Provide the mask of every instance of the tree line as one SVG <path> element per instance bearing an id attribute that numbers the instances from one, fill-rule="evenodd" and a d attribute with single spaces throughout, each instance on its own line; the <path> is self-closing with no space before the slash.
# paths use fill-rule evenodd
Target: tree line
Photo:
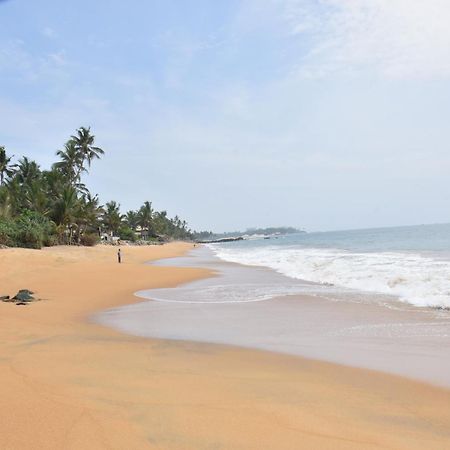
<path id="1" fill-rule="evenodd" d="M 102 236 L 115 236 L 124 240 L 136 241 L 140 239 L 148 240 L 191 239 L 193 235 L 186 222 L 177 216 L 169 218 L 166 211 L 155 211 L 148 200 L 137 211 L 131 210 L 122 215 L 119 203 L 111 201 L 101 205 L 97 194 L 92 194 L 84 183 L 83 178 L 89 171 L 93 162 L 104 156 L 104 150 L 95 145 L 95 137 L 91 132 L 90 128 L 80 127 L 56 154 L 58 159 L 49 170 L 43 170 L 38 163 L 24 156 L 14 163 L 14 156 L 8 154 L 4 146 L 0 146 L 0 245 L 36 248 L 60 244 L 73 245 L 93 245 L 99 241 Z"/>

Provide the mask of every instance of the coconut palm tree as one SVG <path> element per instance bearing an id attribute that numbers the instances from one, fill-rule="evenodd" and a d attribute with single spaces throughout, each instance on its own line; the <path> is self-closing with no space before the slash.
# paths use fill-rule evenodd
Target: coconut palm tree
<path id="1" fill-rule="evenodd" d="M 79 241 L 82 235 L 87 232 L 98 232 L 99 222 L 100 217 L 103 213 L 103 209 L 99 202 L 98 196 L 89 193 L 82 195 L 78 203 L 78 207 L 76 213 L 75 221 L 77 225 L 77 229 L 78 233 L 77 237 Z"/>
<path id="2" fill-rule="evenodd" d="M 143 230 L 147 230 L 148 237 L 149 236 L 153 235 L 153 214 L 154 212 L 152 208 L 152 203 L 146 200 L 143 205 L 139 210 L 138 214 L 139 218 L 138 224 Z"/>
<path id="3" fill-rule="evenodd" d="M 36 179 L 30 182 L 25 191 L 24 195 L 24 199 L 26 208 L 37 212 L 45 216 L 50 212 L 49 196 L 45 187 L 45 183 L 43 178 L 39 178 L 41 179 Z"/>
<path id="4" fill-rule="evenodd" d="M 5 186 L 0 186 L 0 218 L 9 218 L 12 216 L 13 210 L 13 204 L 11 200 L 11 195 L 8 188 Z"/>
<path id="5" fill-rule="evenodd" d="M 110 201 L 105 204 L 104 211 L 102 217 L 102 222 L 107 230 L 113 233 L 117 233 L 122 223 L 123 216 L 120 213 L 120 205 L 114 201 Z"/>
<path id="6" fill-rule="evenodd" d="M 42 177 L 47 187 L 47 192 L 50 197 L 56 198 L 59 194 L 67 185 L 67 179 L 63 173 L 53 167 L 52 170 L 42 172 Z"/>
<path id="7" fill-rule="evenodd" d="M 90 128 L 81 127 L 77 130 L 76 135 L 71 136 L 71 140 L 73 140 L 75 147 L 79 153 L 81 158 L 81 166 L 84 170 L 84 164 L 86 160 L 88 167 L 90 167 L 93 160 L 98 159 L 104 154 L 104 150 L 98 147 L 94 146 L 95 136 L 90 133 Z"/>
<path id="8" fill-rule="evenodd" d="M 6 151 L 4 146 L 0 146 L 0 185 L 1 187 L 4 183 L 5 179 L 12 176 L 14 172 L 14 168 L 15 166 L 11 164 L 11 159 L 12 161 L 13 156 L 8 157 L 6 154 Z"/>
<path id="9" fill-rule="evenodd" d="M 50 170 L 41 170 L 37 162 L 23 156 L 16 165 L 11 163 L 12 157 L 8 156 L 4 147 L 0 146 L 0 224 L 11 234 L 5 242 L 21 245 L 40 245 L 44 242 L 51 243 L 58 241 L 70 244 L 76 242 L 81 243 L 96 242 L 89 234 L 100 229 L 101 224 L 109 231 L 124 236 L 135 237 L 134 231 L 140 226 L 144 235 L 151 236 L 163 234 L 169 237 L 181 238 L 188 237 L 191 233 L 186 223 L 177 216 L 169 220 L 166 211 L 154 212 L 151 202 L 146 201 L 138 211 L 128 211 L 126 216 L 121 215 L 119 204 L 113 201 L 106 204 L 104 208 L 99 205 L 98 197 L 91 194 L 82 182 L 83 173 L 88 171 L 93 160 L 100 158 L 105 152 L 95 145 L 95 137 L 91 133 L 90 128 L 80 127 L 57 153 L 58 160 Z M 14 231 L 26 227 L 26 233 Z M 42 234 L 46 239 L 34 239 Z M 37 233 L 28 234 L 30 230 Z M 126 226 L 122 223 L 125 217 Z"/>
<path id="10" fill-rule="evenodd" d="M 155 231 L 159 234 L 168 234 L 168 224 L 167 213 L 165 210 L 158 212 L 155 213 L 154 218 L 154 225 Z"/>
<path id="11" fill-rule="evenodd" d="M 15 173 L 15 178 L 17 178 L 20 184 L 24 185 L 25 184 L 30 184 L 34 180 L 38 179 L 41 173 L 39 165 L 35 161 L 31 160 L 25 156 L 19 160 L 17 165 L 17 169 Z"/>
<path id="12" fill-rule="evenodd" d="M 60 230 L 60 234 L 64 233 L 68 233 L 68 244 L 71 245 L 73 240 L 73 236 L 76 225 L 76 216 L 79 206 L 79 201 L 76 189 L 71 186 L 66 186 L 60 193 L 54 203 L 51 215 L 53 220 Z"/>
<path id="13" fill-rule="evenodd" d="M 14 176 L 8 180 L 4 187 L 8 190 L 8 197 L 9 207 L 12 214 L 13 215 L 19 214 L 22 207 L 24 203 L 25 191 L 17 176 Z"/>
<path id="14" fill-rule="evenodd" d="M 83 156 L 73 139 L 71 139 L 65 143 L 63 150 L 58 150 L 56 154 L 60 157 L 60 161 L 57 162 L 53 165 L 54 169 L 58 170 L 68 179 L 69 183 L 73 185 L 80 180 L 81 173 L 87 171 L 83 166 Z"/>
<path id="15" fill-rule="evenodd" d="M 126 213 L 125 218 L 125 220 L 127 224 L 131 229 L 136 230 L 136 228 L 139 224 L 139 216 L 138 212 L 131 210 L 130 210 Z"/>

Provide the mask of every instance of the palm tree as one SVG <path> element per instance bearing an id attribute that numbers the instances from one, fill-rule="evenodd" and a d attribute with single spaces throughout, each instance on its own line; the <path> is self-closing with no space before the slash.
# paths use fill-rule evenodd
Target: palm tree
<path id="1" fill-rule="evenodd" d="M 71 136 L 71 140 L 73 140 L 75 147 L 79 153 L 81 158 L 81 166 L 84 170 L 84 162 L 87 161 L 89 168 L 94 159 L 98 159 L 104 154 L 104 150 L 98 147 L 94 146 L 95 136 L 90 133 L 90 128 L 80 127 L 77 131 L 76 135 Z"/>
<path id="2" fill-rule="evenodd" d="M 130 210 L 126 213 L 125 218 L 125 220 L 127 224 L 131 229 L 135 230 L 136 228 L 139 224 L 139 215 L 136 211 Z"/>
<path id="3" fill-rule="evenodd" d="M 78 206 L 75 220 L 77 224 L 78 228 L 78 240 L 87 231 L 98 232 L 99 218 L 103 212 L 103 208 L 99 204 L 99 200 L 97 195 L 93 196 L 89 193 L 83 195 L 78 203 Z"/>
<path id="4" fill-rule="evenodd" d="M 101 207 L 97 196 L 92 196 L 82 181 L 83 172 L 88 172 L 93 160 L 100 158 L 105 152 L 94 144 L 95 138 L 91 133 L 90 128 L 80 127 L 57 153 L 58 160 L 50 170 L 41 170 L 37 162 L 23 156 L 16 165 L 11 164 L 11 158 L 6 153 L 5 147 L 0 146 L 0 225 L 7 224 L 2 230 L 6 229 L 11 236 L 5 241 L 29 245 L 30 236 L 15 231 L 26 225 L 30 229 L 35 227 L 45 234 L 47 243 L 55 241 L 55 226 L 60 242 L 71 244 L 75 242 L 87 243 L 91 240 L 89 234 L 100 229 L 103 224 L 108 231 L 130 237 L 134 240 L 136 228 L 140 227 L 144 235 L 153 236 L 164 234 L 170 237 L 181 238 L 188 237 L 191 233 L 186 223 L 177 216 L 170 220 L 166 211 L 154 212 L 151 202 L 146 201 L 138 211 L 128 211 L 126 216 L 121 216 L 119 203 L 112 201 Z M 128 226 L 123 226 L 124 217 Z M 42 243 L 32 241 L 33 245 Z M 10 221 L 14 226 L 8 226 Z"/>
<path id="5" fill-rule="evenodd" d="M 50 197 L 54 198 L 58 196 L 61 191 L 67 186 L 67 179 L 63 173 L 59 170 L 54 167 L 49 171 L 42 171 L 42 177 L 45 181 L 47 187 L 47 191 Z"/>
<path id="6" fill-rule="evenodd" d="M 16 167 L 10 164 L 13 156 L 9 157 L 6 155 L 6 151 L 4 146 L 0 146 L 0 186 L 4 185 L 5 178 L 11 177 L 14 172 L 13 168 Z"/>
<path id="7" fill-rule="evenodd" d="M 180 228 L 181 226 L 181 220 L 180 220 L 178 215 L 176 215 L 172 220 L 173 225 L 174 223 L 175 228 Z"/>
<path id="8" fill-rule="evenodd" d="M 38 164 L 34 161 L 24 156 L 19 161 L 17 165 L 17 170 L 15 173 L 15 177 L 17 177 L 20 184 L 28 184 L 40 177 L 41 172 Z"/>
<path id="9" fill-rule="evenodd" d="M 61 173 L 65 175 L 71 184 L 75 184 L 75 182 L 79 181 L 82 172 L 87 170 L 83 166 L 83 157 L 73 138 L 65 143 L 63 150 L 58 150 L 56 154 L 60 157 L 60 161 L 54 164 L 53 167 L 57 170 L 61 171 Z"/>
<path id="10" fill-rule="evenodd" d="M 100 217 L 103 212 L 103 208 L 99 203 L 98 195 L 94 195 L 94 196 L 89 193 L 82 196 L 82 215 L 86 222 L 93 228 L 97 228 L 97 223 Z"/>
<path id="11" fill-rule="evenodd" d="M 139 225 L 142 229 L 142 231 L 147 230 L 148 237 L 149 235 L 150 237 L 153 233 L 152 220 L 153 222 L 153 214 L 152 203 L 148 201 L 146 201 L 143 206 L 139 209 L 138 216 L 139 214 L 139 219 L 138 223 Z"/>
<path id="12" fill-rule="evenodd" d="M 165 234 L 166 232 L 166 224 L 165 217 L 168 213 L 166 211 L 162 211 L 160 212 L 156 212 L 154 215 L 154 228 L 156 233 L 161 234 Z"/>
<path id="13" fill-rule="evenodd" d="M 49 202 L 49 198 L 46 191 L 45 186 L 44 179 L 35 179 L 29 183 L 26 190 L 24 194 L 25 206 L 29 209 L 38 212 L 43 215 L 47 215 L 50 211 Z"/>
<path id="14" fill-rule="evenodd" d="M 105 204 L 104 212 L 102 216 L 102 221 L 107 230 L 113 233 L 117 233 L 122 223 L 122 216 L 120 213 L 120 205 L 114 201 L 110 201 Z"/>
<path id="15" fill-rule="evenodd" d="M 9 218 L 12 216 L 13 206 L 11 199 L 11 196 L 9 190 L 6 186 L 0 186 L 0 218 Z"/>
<path id="16" fill-rule="evenodd" d="M 24 203 L 25 191 L 22 186 L 18 177 L 14 176 L 8 180 L 6 186 L 8 193 L 8 200 L 10 211 L 14 215 L 19 213 Z"/>
<path id="17" fill-rule="evenodd" d="M 79 202 L 76 189 L 71 186 L 67 186 L 60 193 L 53 206 L 52 218 L 62 232 L 68 232 L 68 245 L 72 244 L 72 239 L 76 222 L 76 216 L 79 206 Z"/>

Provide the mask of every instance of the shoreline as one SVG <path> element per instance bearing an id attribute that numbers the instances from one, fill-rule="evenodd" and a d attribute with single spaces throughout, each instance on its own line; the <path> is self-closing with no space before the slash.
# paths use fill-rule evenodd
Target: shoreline
<path id="1" fill-rule="evenodd" d="M 343 293 L 337 289 L 287 277 L 265 267 L 246 266 L 221 260 L 207 248 L 197 248 L 184 256 L 153 263 L 159 266 L 172 267 L 202 267 L 214 272 L 217 276 L 190 282 L 175 289 L 151 289 L 134 293 L 140 298 L 151 300 L 108 310 L 95 316 L 97 322 L 131 335 L 149 338 L 184 340 L 202 343 L 230 345 L 242 348 L 263 350 L 392 374 L 450 389 L 450 338 L 447 333 L 450 322 L 450 316 L 401 304 L 386 305 L 385 299 L 375 298 L 364 293 Z"/>
<path id="2" fill-rule="evenodd" d="M 162 448 L 166 449 L 241 448 L 407 448 L 443 448 L 450 445 L 450 392 L 444 389 L 386 374 L 268 352 L 201 343 L 138 338 L 87 321 L 88 316 L 99 311 L 140 301 L 132 294 L 140 289 L 174 286 L 209 275 L 205 270 L 144 265 L 145 261 L 178 256 L 190 249 L 189 244 L 171 244 L 163 246 L 127 248 L 123 266 L 115 263 L 115 248 L 54 248 L 38 251 L 18 249 L 0 250 L 0 286 L 9 292 L 28 287 L 47 300 L 24 308 L 0 303 L 0 447 L 6 449 L 89 448 Z"/>

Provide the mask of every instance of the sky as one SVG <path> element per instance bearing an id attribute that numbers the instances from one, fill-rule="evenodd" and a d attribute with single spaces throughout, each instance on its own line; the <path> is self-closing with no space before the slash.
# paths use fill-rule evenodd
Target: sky
<path id="1" fill-rule="evenodd" d="M 86 183 L 105 202 L 115 198 L 125 210 L 137 208 L 147 199 L 156 207 L 185 218 L 192 228 L 222 231 L 255 227 L 291 225 L 312 231 L 445 222 L 450 222 L 450 2 L 446 0 L 147 0 L 107 0 L 64 2 L 53 0 L 0 0 L 0 144 L 16 156 L 28 155 L 47 169 L 55 159 L 55 153 L 79 126 L 90 126 L 106 156 L 94 163 Z"/>

